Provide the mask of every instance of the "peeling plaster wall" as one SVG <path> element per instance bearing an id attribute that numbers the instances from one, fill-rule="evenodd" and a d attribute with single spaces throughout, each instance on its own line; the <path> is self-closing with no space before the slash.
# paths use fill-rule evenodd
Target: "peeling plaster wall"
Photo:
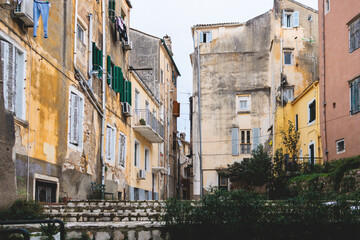
<path id="1" fill-rule="evenodd" d="M 200 48 L 201 89 L 202 159 L 203 164 L 204 186 L 205 190 L 211 186 L 218 186 L 218 175 L 215 169 L 224 168 L 235 161 L 240 161 L 250 154 L 241 154 L 237 156 L 232 156 L 231 139 L 231 128 L 239 128 L 239 130 L 251 130 L 255 128 L 260 128 L 260 143 L 264 144 L 268 140 L 267 131 L 270 125 L 270 84 L 269 80 L 270 64 L 270 55 L 268 49 L 270 41 L 271 27 L 270 22 L 272 13 L 268 12 L 251 20 L 244 24 L 229 24 L 199 27 L 197 31 L 212 31 L 212 41 L 208 43 L 201 43 Z M 199 160 L 198 90 L 197 47 L 192 57 L 194 83 L 193 84 L 194 103 L 193 116 L 193 136 L 192 140 L 194 155 L 194 198 L 198 197 L 200 193 Z M 239 94 L 244 94 L 250 96 L 251 108 L 250 113 L 238 114 L 236 101 Z M 194 32 L 195 42 L 198 41 Z"/>

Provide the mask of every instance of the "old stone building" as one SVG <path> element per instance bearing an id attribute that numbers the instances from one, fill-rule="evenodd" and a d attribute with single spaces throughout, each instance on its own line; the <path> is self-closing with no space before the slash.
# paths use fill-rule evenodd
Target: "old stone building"
<path id="1" fill-rule="evenodd" d="M 159 112 L 151 111 L 160 118 L 160 124 L 164 126 L 164 143 L 159 145 L 159 158 L 158 166 L 151 171 L 159 175 L 160 187 L 160 193 L 161 199 L 171 196 L 174 197 L 177 193 L 177 171 L 178 160 L 177 127 L 177 119 L 180 115 L 180 105 L 177 101 L 177 79 L 180 73 L 173 58 L 171 38 L 168 35 L 161 38 L 145 33 L 135 29 L 130 29 L 130 38 L 133 44 L 133 49 L 130 54 L 131 69 L 145 82 L 154 95 L 159 101 Z M 144 100 L 139 98 L 139 105 L 135 104 L 134 108 L 140 110 Z"/>
<path id="2" fill-rule="evenodd" d="M 228 164 L 251 157 L 251 150 L 256 148 L 259 144 L 263 144 L 270 153 L 273 149 L 273 143 L 278 132 L 283 125 L 279 126 L 277 121 L 278 108 L 283 106 L 280 100 L 287 94 L 294 96 L 300 93 L 317 78 L 316 51 L 317 21 L 317 11 L 293 0 L 275 0 L 273 9 L 244 23 L 227 23 L 196 25 L 191 28 L 194 41 L 194 53 L 190 55 L 193 68 L 192 129 L 191 141 L 193 150 L 194 178 L 193 188 L 195 198 L 201 195 L 201 184 L 204 191 L 211 187 L 228 188 L 228 180 L 221 175 L 221 169 L 227 168 Z"/>
<path id="3" fill-rule="evenodd" d="M 1 205 L 7 205 L 16 198 L 23 198 L 43 202 L 57 202 L 63 198 L 84 199 L 94 196 L 102 187 L 96 187 L 94 183 L 105 186 L 106 197 L 118 199 L 163 199 L 167 194 L 159 195 L 159 189 L 165 189 L 166 183 L 154 179 L 157 172 L 151 172 L 150 167 L 159 167 L 160 158 L 158 142 L 163 142 L 165 133 L 176 133 L 176 124 L 172 124 L 168 131 L 160 130 L 157 141 L 141 141 L 142 153 L 136 154 L 135 138 L 140 139 L 142 126 L 137 126 L 137 119 L 136 92 L 141 92 L 151 108 L 146 109 L 144 127 L 154 132 L 160 124 L 160 113 L 169 110 L 173 103 L 157 100 L 168 98 L 169 90 L 159 90 L 159 85 L 152 89 L 147 86 L 150 82 L 143 81 L 130 66 L 130 53 L 133 49 L 129 35 L 130 11 L 132 7 L 130 0 L 88 1 L 73 0 L 60 2 L 43 3 L 45 7 L 50 9 L 47 23 L 46 16 L 42 16 L 38 25 L 33 15 L 33 11 L 38 3 L 31 1 L 23 1 L 18 5 L 3 3 L 0 9 L 0 41 L 1 45 L 0 80 L 0 122 L 1 174 L 2 184 L 0 191 L 8 197 L 2 199 Z M 173 90 L 178 73 L 169 72 L 168 76 Z M 169 99 L 176 102 L 176 90 Z M 166 57 L 170 59 L 171 69 L 175 65 L 171 57 Z M 134 158 L 138 161 L 139 165 L 134 164 Z M 161 111 L 161 103 L 166 105 Z M 172 51 L 165 47 L 168 54 Z M 170 120 L 176 123 L 176 117 Z"/>

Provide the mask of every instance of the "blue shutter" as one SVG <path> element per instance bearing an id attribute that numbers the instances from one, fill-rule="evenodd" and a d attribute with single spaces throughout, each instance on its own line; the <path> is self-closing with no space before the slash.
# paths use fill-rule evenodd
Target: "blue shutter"
<path id="1" fill-rule="evenodd" d="M 212 40 L 212 31 L 210 31 L 209 34 L 209 41 L 207 42 L 211 42 Z"/>
<path id="2" fill-rule="evenodd" d="M 232 155 L 235 156 L 239 155 L 239 145 L 238 141 L 239 137 L 239 129 L 237 128 L 233 128 L 231 129 L 232 143 Z"/>
<path id="3" fill-rule="evenodd" d="M 253 145 L 252 143 L 253 148 L 251 149 L 256 149 L 257 147 L 260 143 L 260 128 L 253 128 Z"/>
<path id="4" fill-rule="evenodd" d="M 286 27 L 287 20 L 286 17 L 284 9 L 282 12 L 282 26 L 285 27 Z"/>
<path id="5" fill-rule="evenodd" d="M 296 10 L 293 14 L 293 27 L 298 27 L 299 25 L 299 12 L 297 11 Z"/>
<path id="6" fill-rule="evenodd" d="M 200 43 L 203 43 L 203 32 L 200 32 Z"/>

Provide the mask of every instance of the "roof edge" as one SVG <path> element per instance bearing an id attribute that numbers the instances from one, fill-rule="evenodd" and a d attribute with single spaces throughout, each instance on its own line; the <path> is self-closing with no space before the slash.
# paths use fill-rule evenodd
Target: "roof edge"
<path id="1" fill-rule="evenodd" d="M 305 8 L 316 13 L 318 13 L 318 10 L 317 10 L 306 5 L 302 3 L 298 2 L 294 0 L 287 0 L 289 1 L 300 6 Z"/>
<path id="2" fill-rule="evenodd" d="M 169 56 L 173 63 L 178 74 L 178 76 L 182 76 L 181 75 L 173 58 L 170 51 L 167 46 L 164 40 L 165 39 L 161 39 L 162 44 L 165 48 Z"/>

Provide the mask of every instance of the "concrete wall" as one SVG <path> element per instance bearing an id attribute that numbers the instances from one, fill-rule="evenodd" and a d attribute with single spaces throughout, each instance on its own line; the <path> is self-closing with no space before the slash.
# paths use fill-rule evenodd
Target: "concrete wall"
<path id="1" fill-rule="evenodd" d="M 321 96 L 320 101 L 325 104 L 321 104 L 321 122 L 324 156 L 325 160 L 333 160 L 352 156 L 360 154 L 359 146 L 360 142 L 359 138 L 360 130 L 358 127 L 360 116 L 359 112 L 353 115 L 350 114 L 351 105 L 350 100 L 350 87 L 349 82 L 360 75 L 360 69 L 358 64 L 360 60 L 360 48 L 349 54 L 349 30 L 348 23 L 359 14 L 360 2 L 355 0 L 346 1 L 346 5 L 338 1 L 331 1 L 330 11 L 325 14 L 323 2 L 319 0 L 319 19 L 320 49 L 319 53 L 320 59 L 320 82 Z M 341 153 L 337 153 L 336 146 L 336 141 L 344 138 L 345 146 L 345 151 Z"/>

